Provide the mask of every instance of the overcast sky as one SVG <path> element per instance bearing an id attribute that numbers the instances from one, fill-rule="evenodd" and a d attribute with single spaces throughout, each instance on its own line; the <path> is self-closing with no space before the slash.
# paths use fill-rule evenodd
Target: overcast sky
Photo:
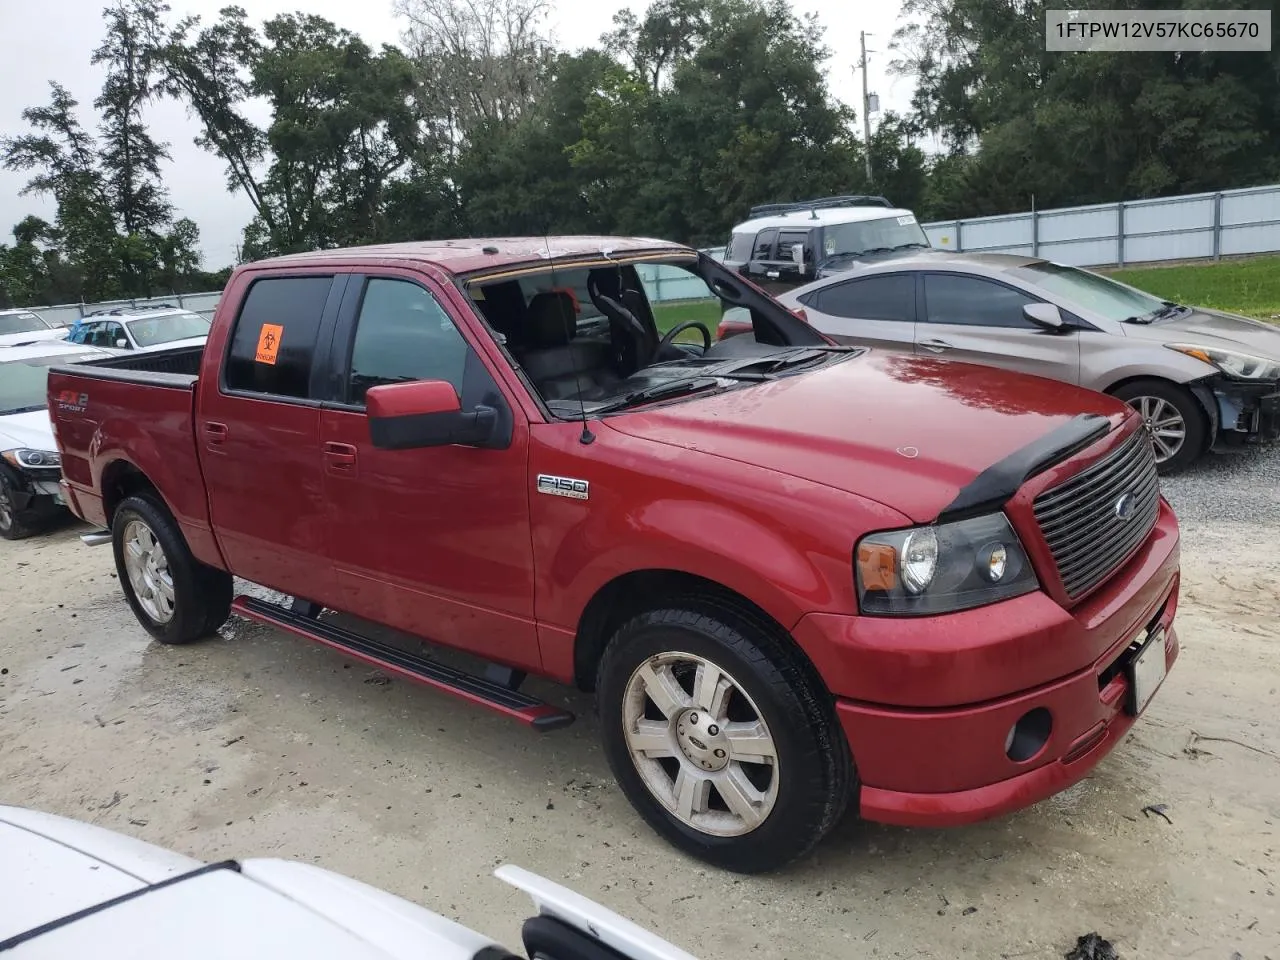
<path id="1" fill-rule="evenodd" d="M 26 106 L 47 103 L 49 80 L 61 82 L 82 105 L 82 123 L 95 125 L 90 104 L 100 91 L 103 75 L 89 63 L 90 53 L 101 42 L 103 0 L 0 0 L 0 37 L 5 38 L 0 63 L 0 135 L 26 132 L 20 114 Z M 172 160 L 162 168 L 176 214 L 192 218 L 200 227 L 206 269 L 216 269 L 232 262 L 241 231 L 253 211 L 244 196 L 226 192 L 223 165 L 217 158 L 192 144 L 198 126 L 178 103 L 162 102 L 149 108 L 148 120 L 153 137 L 169 144 Z M 858 57 L 858 31 L 868 30 L 871 90 L 880 94 L 881 109 L 904 110 L 910 101 L 911 82 L 886 74 L 888 44 L 899 14 L 900 0 L 824 3 L 813 0 L 792 0 L 797 12 L 818 12 L 827 31 L 826 43 L 836 54 L 828 66 L 832 91 L 848 104 L 860 104 L 861 79 L 853 69 Z M 251 16 L 260 20 L 299 9 L 325 17 L 363 36 L 372 45 L 398 42 L 403 23 L 391 13 L 391 0 L 239 0 Z M 639 14 L 649 0 L 554 0 L 553 33 L 561 48 L 576 49 L 596 43 L 600 35 L 610 29 L 613 13 L 629 6 Z M 28 177 L 0 170 L 0 233 L 8 243 L 11 226 L 30 213 L 53 219 L 53 204 L 46 198 L 18 195 Z M 193 13 L 210 20 L 231 0 L 168 0 L 176 16 Z"/>

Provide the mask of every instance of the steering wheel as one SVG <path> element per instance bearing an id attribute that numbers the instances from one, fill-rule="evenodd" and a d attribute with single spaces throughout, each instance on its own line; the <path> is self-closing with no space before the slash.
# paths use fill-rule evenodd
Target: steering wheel
<path id="1" fill-rule="evenodd" d="M 660 341 L 659 348 L 671 346 L 677 335 L 689 328 L 697 329 L 702 335 L 704 353 L 711 348 L 711 335 L 708 329 L 700 322 L 691 320 L 680 323 L 667 332 Z"/>

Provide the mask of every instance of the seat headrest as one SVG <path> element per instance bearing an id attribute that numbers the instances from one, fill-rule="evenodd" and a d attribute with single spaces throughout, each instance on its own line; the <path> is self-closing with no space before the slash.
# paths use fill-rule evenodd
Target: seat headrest
<path id="1" fill-rule="evenodd" d="M 563 346 L 569 343 L 576 331 L 577 315 L 577 305 L 572 295 L 566 291 L 551 291 L 536 294 L 529 302 L 526 320 L 526 343 L 535 350 Z"/>

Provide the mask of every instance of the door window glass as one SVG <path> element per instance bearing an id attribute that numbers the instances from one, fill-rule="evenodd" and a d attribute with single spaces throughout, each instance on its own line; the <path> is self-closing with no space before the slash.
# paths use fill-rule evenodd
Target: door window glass
<path id="1" fill-rule="evenodd" d="M 374 277 L 369 280 L 365 291 L 353 345 L 348 401 L 362 405 L 368 388 L 382 384 L 427 380 L 446 380 L 461 396 L 468 345 L 446 311 L 430 292 L 412 281 Z"/>
<path id="2" fill-rule="evenodd" d="M 773 256 L 773 250 L 778 233 L 777 229 L 768 229 L 760 232 L 757 236 L 753 256 L 753 260 L 771 260 Z"/>
<path id="3" fill-rule="evenodd" d="M 925 295 L 927 318 L 930 323 L 1015 328 L 1029 328 L 1033 326 L 1022 314 L 1022 307 L 1035 301 L 1032 297 L 1000 284 L 979 278 L 952 274 L 926 274 L 925 279 Z"/>
<path id="4" fill-rule="evenodd" d="M 333 278 L 329 276 L 265 278 L 254 282 L 248 292 L 238 318 L 225 368 L 225 382 L 229 389 L 307 399 L 318 333 Z"/>
<path id="5" fill-rule="evenodd" d="M 808 300 L 819 312 L 838 317 L 875 320 L 913 322 L 915 318 L 915 275 L 902 273 L 848 281 L 820 289 Z"/>

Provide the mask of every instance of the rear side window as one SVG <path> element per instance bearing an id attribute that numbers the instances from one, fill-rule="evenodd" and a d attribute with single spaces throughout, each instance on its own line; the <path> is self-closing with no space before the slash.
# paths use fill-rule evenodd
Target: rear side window
<path id="1" fill-rule="evenodd" d="M 375 278 L 368 281 L 353 343 L 348 401 L 355 404 L 364 404 L 367 390 L 376 385 L 423 380 L 442 380 L 450 383 L 461 396 L 468 349 L 467 343 L 444 309 L 430 292 L 413 282 L 397 279 Z"/>
<path id="2" fill-rule="evenodd" d="M 1035 302 L 1034 298 L 998 283 L 974 277 L 951 274 L 926 274 L 924 287 L 927 319 L 930 323 L 1015 328 L 1033 328 L 1033 324 L 1024 318 L 1022 310 L 1025 305 Z"/>
<path id="3" fill-rule="evenodd" d="M 726 260 L 735 263 L 745 263 L 751 259 L 754 237 L 748 233 L 736 233 L 731 236 L 727 249 Z"/>
<path id="4" fill-rule="evenodd" d="M 812 263 L 812 249 L 810 243 L 810 235 L 808 231 L 784 231 L 779 234 L 776 259 L 785 262 L 792 262 L 792 247 L 799 243 L 804 249 L 803 261 L 807 263 Z"/>
<path id="5" fill-rule="evenodd" d="M 915 322 L 915 275 L 902 273 L 847 281 L 823 288 L 805 298 L 806 305 L 811 305 L 819 312 L 838 317 L 875 320 Z"/>
<path id="6" fill-rule="evenodd" d="M 240 313 L 225 366 L 225 381 L 227 389 L 307 399 L 318 332 L 333 278 L 329 276 L 260 279 L 251 285 Z"/>

